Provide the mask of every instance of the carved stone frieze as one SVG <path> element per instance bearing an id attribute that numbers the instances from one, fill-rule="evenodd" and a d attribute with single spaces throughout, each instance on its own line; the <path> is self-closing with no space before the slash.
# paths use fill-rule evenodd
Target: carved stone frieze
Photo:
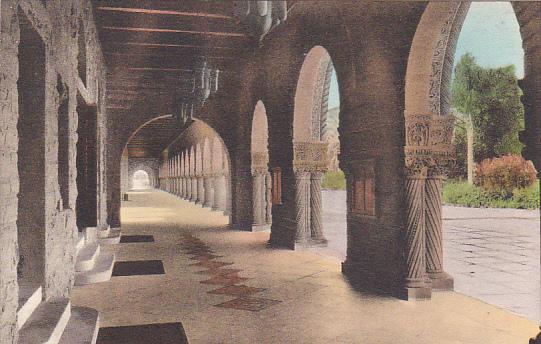
<path id="1" fill-rule="evenodd" d="M 328 154 L 328 143 L 324 142 L 294 142 L 293 148 L 294 150 L 294 154 L 293 167 L 296 172 L 307 171 L 305 172 L 319 171 L 323 172 L 327 170 L 329 161 Z"/>
<path id="2" fill-rule="evenodd" d="M 455 161 L 454 149 L 452 145 L 452 138 L 454 125 L 454 121 L 452 117 L 442 116 L 418 115 L 406 116 L 406 136 L 405 159 L 406 174 L 410 177 L 443 176 L 454 167 Z"/>
<path id="3" fill-rule="evenodd" d="M 432 59 L 428 93 L 429 97 L 429 107 L 432 112 L 438 115 L 445 115 L 448 110 L 449 102 L 447 83 L 450 79 L 453 64 L 455 47 L 462 24 L 469 8 L 469 4 L 461 2 L 456 2 L 451 4 L 448 12 L 442 24 Z"/>

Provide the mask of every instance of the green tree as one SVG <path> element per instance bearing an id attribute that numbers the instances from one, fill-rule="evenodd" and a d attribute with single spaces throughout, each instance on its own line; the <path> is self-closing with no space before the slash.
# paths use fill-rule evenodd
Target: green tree
<path id="1" fill-rule="evenodd" d="M 474 133 L 474 157 L 476 162 L 507 154 L 519 154 L 522 146 L 518 139 L 518 133 L 523 127 L 524 113 L 520 98 L 521 93 L 515 74 L 515 66 L 511 65 L 497 68 L 484 68 L 478 65 L 471 54 L 464 54 L 456 67 L 451 88 L 452 98 L 452 107 L 470 118 Z M 464 175 L 466 170 L 466 155 L 464 149 L 466 145 L 466 132 L 463 127 L 455 129 L 455 142 L 457 146 L 458 165 L 462 167 L 461 174 Z"/>

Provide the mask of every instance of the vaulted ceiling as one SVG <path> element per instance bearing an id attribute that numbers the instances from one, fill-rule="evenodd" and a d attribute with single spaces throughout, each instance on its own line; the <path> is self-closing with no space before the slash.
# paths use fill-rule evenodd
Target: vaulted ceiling
<path id="1" fill-rule="evenodd" d="M 160 157 L 163 150 L 166 147 L 177 137 L 181 134 L 181 130 L 176 119 L 170 116 L 162 117 L 148 123 L 138 130 L 130 139 L 127 146 L 129 157 L 152 157 L 156 158 Z"/>
<path id="2" fill-rule="evenodd" d="M 95 0 L 94 6 L 99 35 L 108 69 L 108 105 L 110 109 L 128 110 L 135 99 L 141 99 L 155 92 L 173 92 L 183 88 L 190 89 L 189 83 L 196 63 L 204 56 L 215 67 L 227 73 L 235 59 L 249 48 L 252 41 L 233 16 L 233 2 L 179 1 L 135 1 L 127 0 L 113 1 Z"/>
<path id="3" fill-rule="evenodd" d="M 93 0 L 97 26 L 108 72 L 107 81 L 107 104 L 108 112 L 116 112 L 128 117 L 132 111 L 137 111 L 141 103 L 158 95 L 165 99 L 172 99 L 176 92 L 191 91 L 191 83 L 195 64 L 204 57 L 214 67 L 220 69 L 222 77 L 230 77 L 231 67 L 239 57 L 255 47 L 253 40 L 233 16 L 233 1 L 223 1 L 121 0 Z M 165 130 L 151 135 L 153 144 L 161 143 L 171 131 Z M 135 146 L 143 143 L 130 143 L 131 151 L 135 152 Z M 156 135 L 166 135 L 158 140 Z M 143 149 L 151 152 L 150 146 Z M 162 149 L 170 142 L 166 142 Z"/>

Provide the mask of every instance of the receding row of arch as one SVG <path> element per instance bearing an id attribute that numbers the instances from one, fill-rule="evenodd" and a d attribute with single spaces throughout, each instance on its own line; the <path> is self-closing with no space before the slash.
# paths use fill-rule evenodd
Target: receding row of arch
<path id="1" fill-rule="evenodd" d="M 194 121 L 183 133 L 179 138 L 169 145 L 163 154 L 162 161 L 159 171 L 159 188 L 165 191 L 214 210 L 221 211 L 226 215 L 231 215 L 231 202 L 229 160 L 229 154 L 221 139 L 214 130 L 201 121 Z"/>

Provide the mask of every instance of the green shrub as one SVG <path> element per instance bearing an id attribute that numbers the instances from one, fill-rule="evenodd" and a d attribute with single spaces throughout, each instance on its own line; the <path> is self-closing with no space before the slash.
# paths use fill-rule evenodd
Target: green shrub
<path id="1" fill-rule="evenodd" d="M 482 189 L 466 182 L 448 182 L 444 184 L 443 191 L 443 199 L 445 203 L 456 205 L 460 205 L 470 207 L 480 207 L 484 206 L 488 203 L 490 198 L 489 194 Z"/>
<path id="2" fill-rule="evenodd" d="M 485 159 L 477 166 L 475 183 L 486 191 L 494 195 L 503 198 L 511 198 L 514 190 L 529 187 L 536 181 L 536 171 L 532 163 L 517 155 L 507 155 L 501 157 L 490 159 Z"/>
<path id="3" fill-rule="evenodd" d="M 540 200 L 539 181 L 537 181 L 531 186 L 526 188 L 518 189 L 513 190 L 513 199 L 517 201 L 519 206 L 518 208 L 531 209 L 536 209 L 540 207 Z"/>
<path id="4" fill-rule="evenodd" d="M 443 201 L 447 204 L 472 207 L 507 208 L 530 209 L 538 209 L 540 205 L 539 185 L 539 181 L 528 187 L 514 189 L 510 197 L 495 193 L 491 193 L 480 187 L 463 182 L 455 181 L 449 181 L 444 183 L 443 190 Z"/>
<path id="5" fill-rule="evenodd" d="M 343 171 L 339 170 L 340 171 L 327 171 L 324 175 L 322 183 L 322 188 L 324 189 L 346 190 L 346 180 Z"/>

